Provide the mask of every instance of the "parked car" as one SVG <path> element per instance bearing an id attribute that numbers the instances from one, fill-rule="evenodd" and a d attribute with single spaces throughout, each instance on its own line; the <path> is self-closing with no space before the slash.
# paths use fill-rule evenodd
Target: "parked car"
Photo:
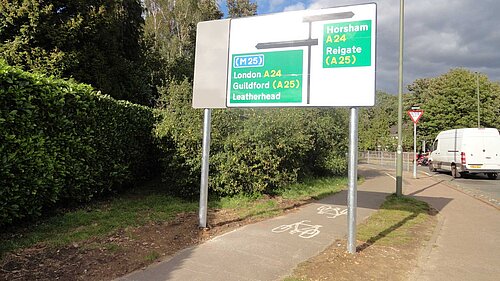
<path id="1" fill-rule="evenodd" d="M 443 131 L 438 134 L 434 142 L 428 163 L 430 171 L 444 170 L 445 171 L 451 171 L 452 176 L 456 178 L 468 174 L 484 173 L 491 179 L 496 179 L 500 170 L 500 136 L 499 131 L 495 128 L 465 128 L 461 129 L 455 129 Z"/>

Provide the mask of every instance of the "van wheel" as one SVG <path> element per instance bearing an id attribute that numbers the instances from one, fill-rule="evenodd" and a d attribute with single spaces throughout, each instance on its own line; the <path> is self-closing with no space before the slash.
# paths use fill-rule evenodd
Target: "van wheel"
<path id="1" fill-rule="evenodd" d="M 452 166 L 451 167 L 451 174 L 453 178 L 458 178 L 460 177 L 460 173 L 457 170 L 456 166 L 454 165 Z"/>
<path id="2" fill-rule="evenodd" d="M 496 173 L 487 173 L 488 178 L 494 180 L 498 177 L 498 174 Z"/>
<path id="3" fill-rule="evenodd" d="M 429 171 L 432 172 L 436 172 L 436 168 L 434 167 L 432 162 L 428 162 Z"/>

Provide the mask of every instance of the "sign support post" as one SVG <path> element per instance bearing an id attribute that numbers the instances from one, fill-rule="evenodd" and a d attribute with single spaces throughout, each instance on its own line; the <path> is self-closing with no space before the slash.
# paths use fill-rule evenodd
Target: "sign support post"
<path id="1" fill-rule="evenodd" d="M 417 130 L 417 124 L 423 113 L 423 109 L 422 111 L 418 106 L 414 106 L 411 110 L 407 112 L 414 124 L 414 140 L 413 145 L 414 143 L 413 150 L 414 154 L 413 159 L 413 178 L 416 179 L 417 177 L 417 154 L 416 150 L 417 144 L 416 134 Z"/>
<path id="2" fill-rule="evenodd" d="M 204 111 L 203 139 L 202 156 L 201 178 L 200 185 L 200 191 L 199 214 L 199 227 L 203 228 L 207 228 L 207 215 L 208 193 L 209 169 L 210 140 L 211 128 L 211 108 L 205 108 Z"/>
<path id="3" fill-rule="evenodd" d="M 415 122 L 414 124 L 414 151 L 413 157 L 414 161 L 413 170 L 413 178 L 416 179 L 417 177 L 417 160 L 418 160 L 416 156 L 417 156 L 416 148 L 417 144 L 416 134 L 417 130 L 417 126 Z"/>
<path id="4" fill-rule="evenodd" d="M 350 109 L 349 143 L 349 152 L 348 175 L 348 245 L 348 252 L 352 254 L 356 253 L 356 221 L 357 199 L 357 177 L 358 143 L 358 108 L 354 107 Z"/>

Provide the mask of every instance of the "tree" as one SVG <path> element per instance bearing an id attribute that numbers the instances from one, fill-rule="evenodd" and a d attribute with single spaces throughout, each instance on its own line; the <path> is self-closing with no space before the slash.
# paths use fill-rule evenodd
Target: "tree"
<path id="1" fill-rule="evenodd" d="M 146 8 L 145 27 L 145 32 L 147 37 L 152 38 L 154 52 L 158 54 L 165 70 L 161 79 L 165 80 L 165 78 L 181 81 L 186 77 L 192 80 L 193 77 L 196 33 L 196 26 L 198 22 L 209 20 L 220 19 L 222 14 L 215 0 L 146 0 L 144 3 Z"/>
<path id="2" fill-rule="evenodd" d="M 140 0 L 75 0 L 71 1 L 51 0 L 17 0 L 9 1 L 1 0 L 0 5 L 0 42 L 0 58 L 5 59 L 7 63 L 29 70 L 67 78 L 72 78 L 92 85 L 103 93 L 118 99 L 123 99 L 142 104 L 151 104 L 152 96 L 147 74 L 144 70 L 145 57 L 142 41 L 143 20 Z"/>
<path id="3" fill-rule="evenodd" d="M 257 4 L 248 0 L 227 0 L 227 5 L 229 16 L 229 17 L 234 18 L 248 16 L 252 16 L 257 14 Z"/>
<path id="4" fill-rule="evenodd" d="M 450 70 L 450 71 L 438 77 L 430 78 L 418 79 L 408 87 L 412 96 L 408 103 L 414 103 L 419 105 L 425 111 L 419 122 L 419 134 L 421 138 L 429 141 L 433 139 L 439 131 L 456 128 L 477 127 L 477 119 L 478 115 L 477 106 L 477 78 L 476 73 L 466 69 L 460 68 Z M 481 127 L 487 127 L 500 128 L 500 84 L 489 80 L 487 76 L 483 74 L 479 74 L 479 98 Z"/>
<path id="5" fill-rule="evenodd" d="M 373 150 L 380 149 L 384 150 L 386 149 L 391 150 L 394 148 L 396 140 L 391 135 L 390 128 L 396 124 L 397 120 L 397 97 L 383 92 L 376 92 L 376 103 L 374 107 L 368 108 L 363 108 L 360 113 L 359 136 L 359 147 L 363 150 Z"/>

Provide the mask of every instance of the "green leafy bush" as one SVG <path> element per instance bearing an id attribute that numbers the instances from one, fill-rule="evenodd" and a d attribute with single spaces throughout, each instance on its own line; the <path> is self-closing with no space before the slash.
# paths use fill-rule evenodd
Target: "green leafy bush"
<path id="1" fill-rule="evenodd" d="M 0 225 L 27 217 L 35 217 L 41 214 L 43 209 L 62 201 L 66 203 L 87 201 L 95 196 L 117 188 L 147 175 L 156 163 L 154 157 L 158 155 L 155 149 L 151 132 L 156 119 L 151 109 L 123 101 L 118 101 L 95 92 L 90 86 L 28 73 L 13 68 L 0 61 Z"/>
<path id="2" fill-rule="evenodd" d="M 240 193 L 273 193 L 279 188 L 307 176 L 322 175 L 340 175 L 345 173 L 347 168 L 345 152 L 347 148 L 347 115 L 345 110 L 334 109 L 226 109 L 213 111 L 210 156 L 210 190 L 221 195 L 232 195 Z M 186 81 L 171 84 L 168 89 L 163 89 L 161 102 L 163 118 L 156 128 L 156 133 L 165 156 L 162 158 L 163 178 L 169 185 L 169 190 L 176 195 L 192 197 L 198 194 L 200 178 L 203 111 L 191 108 L 191 85 Z"/>
<path id="3" fill-rule="evenodd" d="M 157 124 L 155 130 L 155 136 L 157 140 L 163 156 L 160 160 L 163 181 L 167 184 L 169 193 L 183 197 L 193 197 L 197 192 L 196 186 L 199 185 L 201 162 L 202 133 L 203 117 L 201 111 L 192 109 L 190 101 L 191 87 L 188 81 L 186 80 L 181 82 L 172 82 L 168 88 L 160 89 L 161 97 L 159 103 L 163 110 L 160 111 L 162 121 Z"/>

